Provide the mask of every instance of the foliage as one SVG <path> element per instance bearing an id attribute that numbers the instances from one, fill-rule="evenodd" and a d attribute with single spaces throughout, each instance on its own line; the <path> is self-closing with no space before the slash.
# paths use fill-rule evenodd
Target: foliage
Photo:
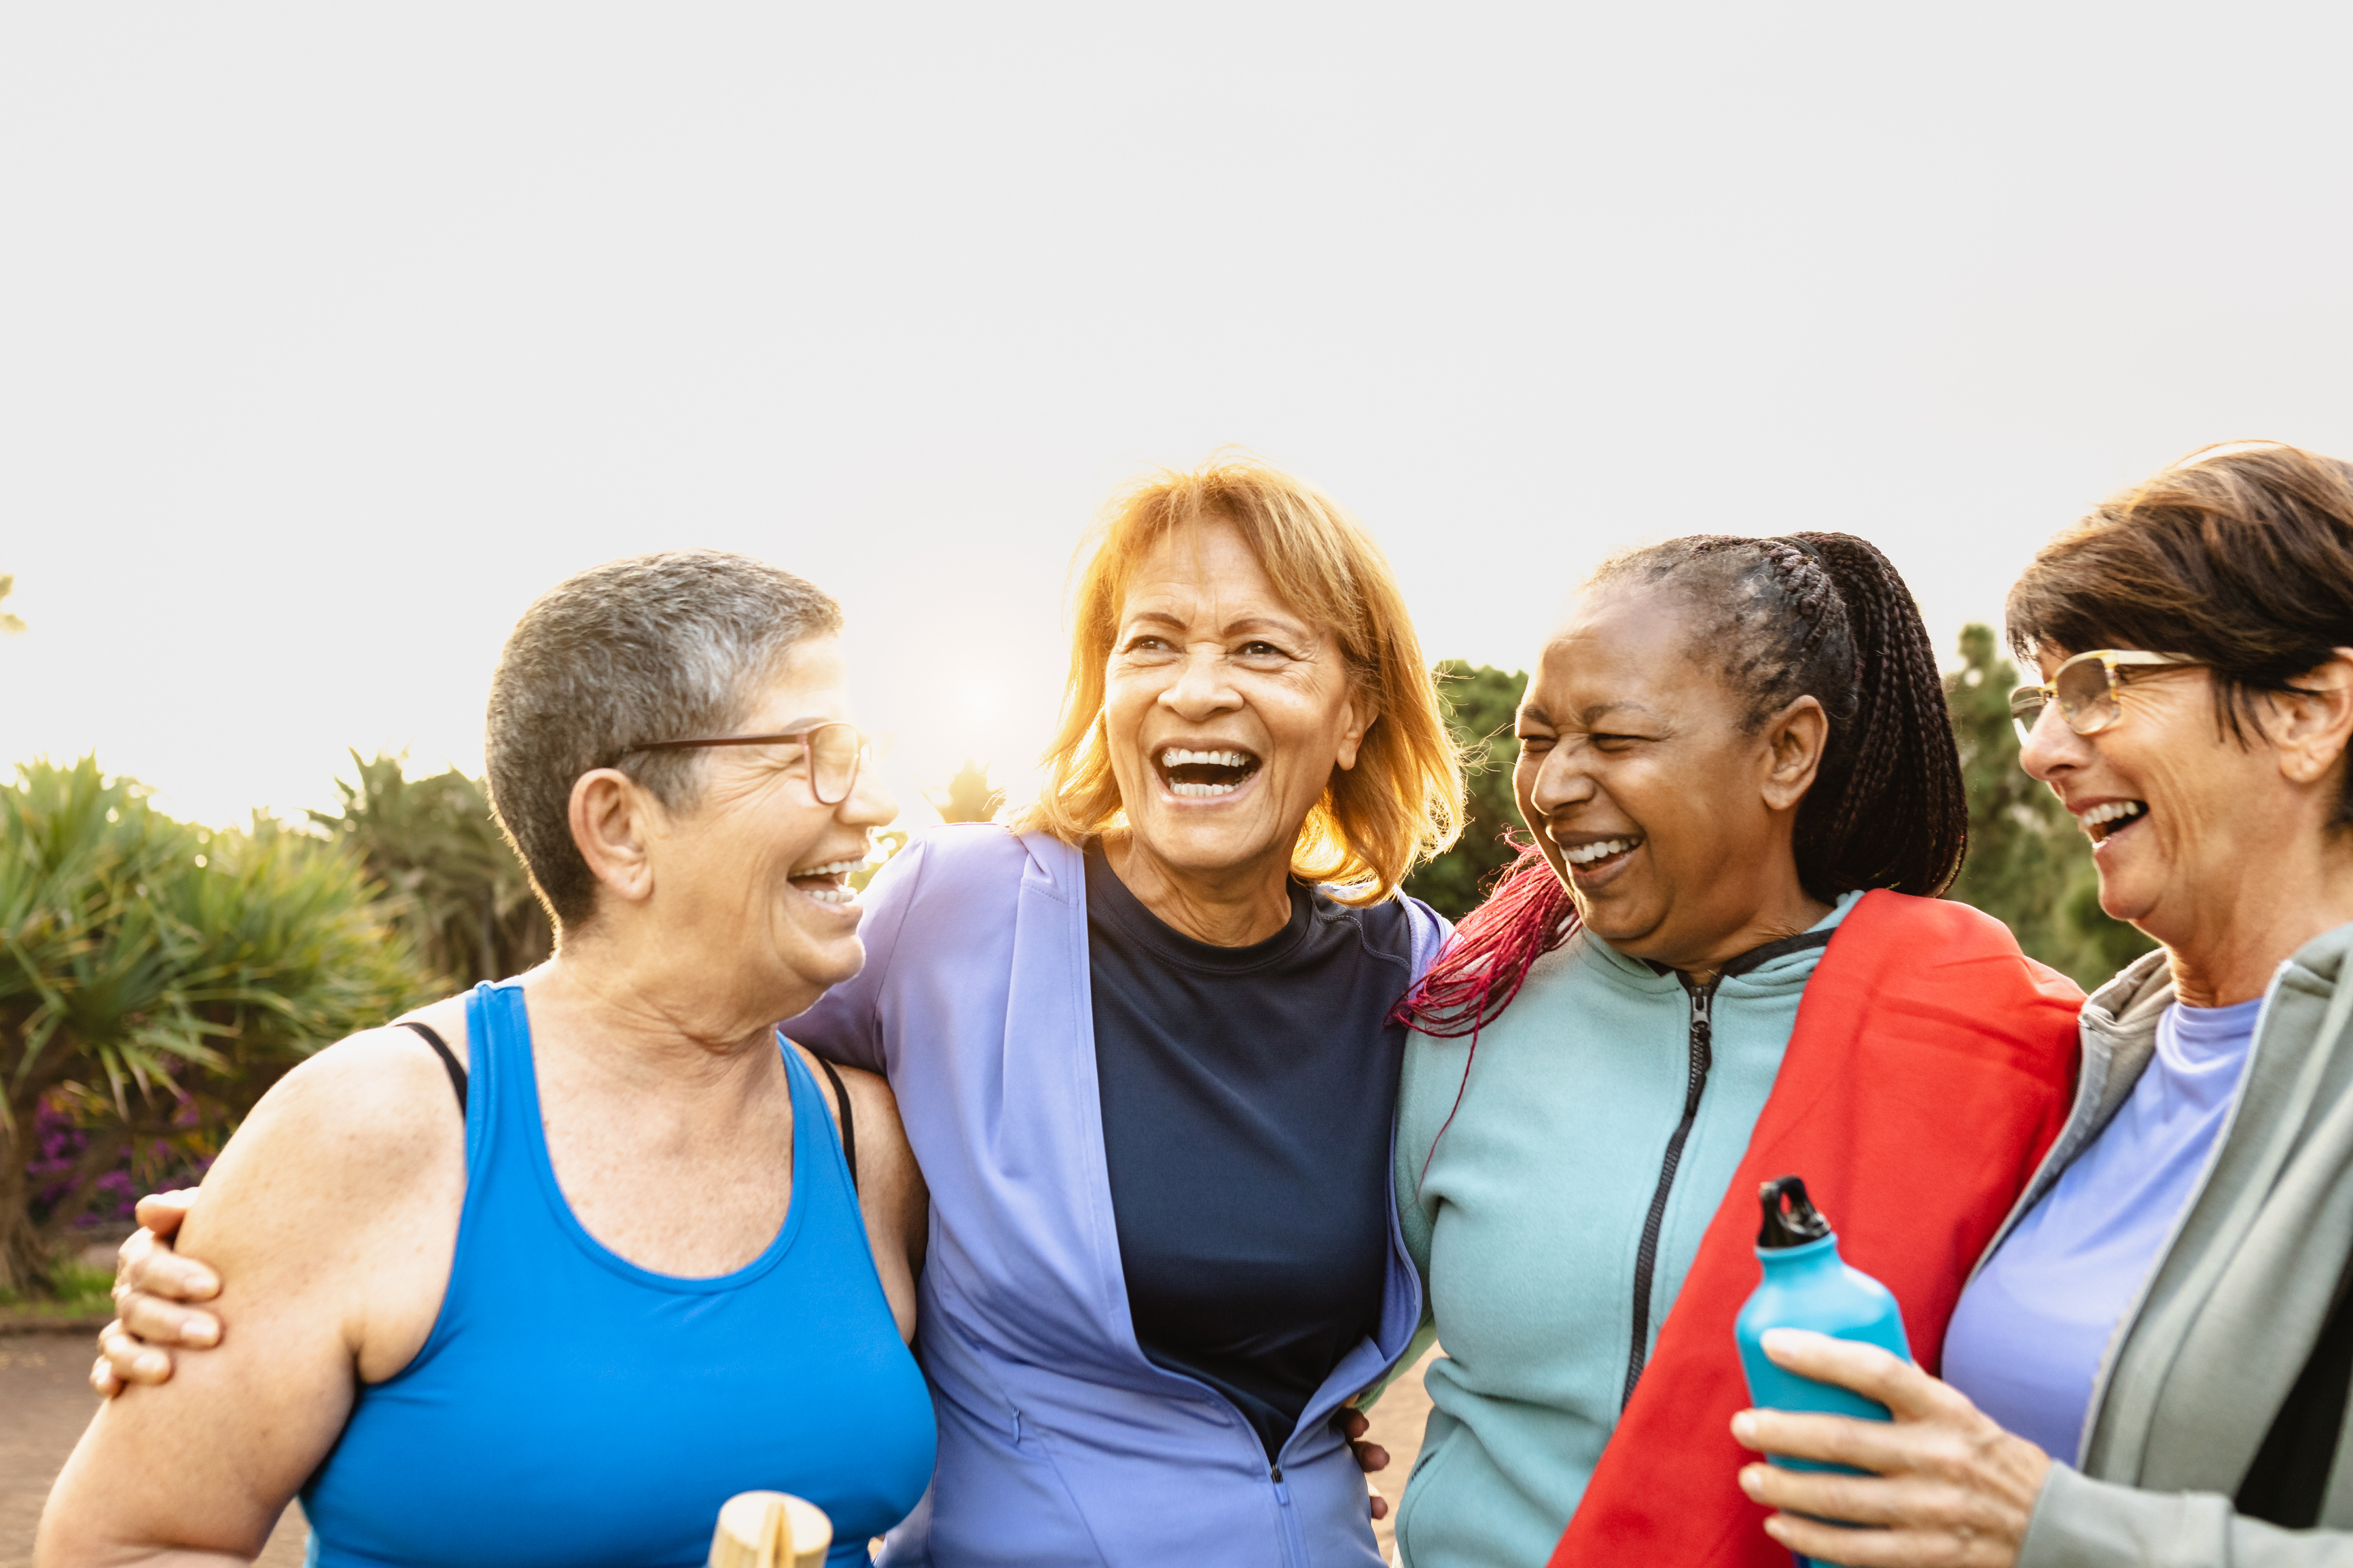
<path id="1" fill-rule="evenodd" d="M 199 1169 L 280 1070 L 335 1039 L 401 1011 L 421 994 L 425 980 L 406 942 L 385 924 L 364 871 L 349 853 L 258 815 L 248 831 L 214 833 L 157 813 L 134 781 L 103 778 L 93 758 L 68 767 L 28 763 L 0 794 L 0 1288 L 21 1289 L 44 1278 L 57 1246 L 133 1148 Z M 81 1139 L 56 1142 L 59 1118 Z M 31 1164 L 46 1163 L 37 1194 Z"/>
<path id="2" fill-rule="evenodd" d="M 388 916 L 410 939 L 435 974 L 451 990 L 504 978 L 538 965 L 553 950 L 553 929 L 519 862 L 497 826 L 483 785 L 455 769 L 418 780 L 405 776 L 403 757 L 380 754 L 371 762 L 352 752 L 357 784 L 337 778 L 340 811 L 307 814 L 330 837 L 347 846 L 385 889 Z"/>
<path id="3" fill-rule="evenodd" d="M 950 778 L 944 797 L 926 790 L 925 795 L 944 823 L 952 824 L 993 821 L 1005 804 L 1006 791 L 990 786 L 986 767 L 967 758 L 961 768 Z"/>
<path id="4" fill-rule="evenodd" d="M 1489 879 L 1516 856 L 1503 837 L 1520 823 L 1510 780 L 1518 745 L 1510 731 L 1527 678 L 1524 672 L 1506 673 L 1492 667 L 1472 668 L 1461 660 L 1444 660 L 1437 668 L 1451 732 L 1464 752 L 1468 799 L 1464 831 L 1452 847 L 1414 870 L 1404 882 L 1405 891 L 1426 901 L 1449 919 L 1459 921 L 1482 900 Z"/>
<path id="5" fill-rule="evenodd" d="M 17 634 L 26 630 L 26 623 L 19 617 L 10 613 L 0 611 L 0 634 Z M 0 574 L 0 602 L 4 602 L 14 593 L 15 579 L 12 574 Z"/>
<path id="6" fill-rule="evenodd" d="M 1947 695 L 1962 760 L 1970 814 L 1970 847 L 1964 870 L 1947 895 L 2003 919 L 2028 952 L 2092 989 L 2154 944 L 2136 930 L 2105 915 L 2099 907 L 2097 873 L 2080 829 L 2048 789 L 2023 772 L 2007 696 L 2021 679 L 2014 666 L 2001 657 L 1991 627 L 1973 623 L 1961 633 L 1962 668 L 1947 679 Z"/>
<path id="7" fill-rule="evenodd" d="M 862 891 L 888 861 L 906 847 L 912 835 L 906 830 L 894 829 L 873 834 L 867 860 L 850 873 L 848 879 L 852 889 Z"/>

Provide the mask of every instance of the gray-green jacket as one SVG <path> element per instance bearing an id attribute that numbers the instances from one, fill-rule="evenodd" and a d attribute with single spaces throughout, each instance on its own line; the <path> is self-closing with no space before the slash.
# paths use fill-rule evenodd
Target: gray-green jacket
<path id="1" fill-rule="evenodd" d="M 2179 1222 L 2154 1275 L 2121 1321 L 2095 1379 L 2082 1448 L 2072 1467 L 2053 1465 L 2036 1506 L 2018 1568 L 2306 1568 L 2353 1563 L 2353 1440 L 2339 1440 L 2316 1531 L 2292 1531 L 2233 1513 L 2232 1500 L 2311 1352 L 2353 1245 L 2353 924 L 2316 938 L 2282 966 L 2266 994 L 2244 1079 L 2196 1195 Z M 2158 1016 L 2172 999 L 2172 983 L 2161 951 L 2133 964 L 2089 998 L 2081 1019 L 2084 1058 L 2076 1103 L 2069 1122 L 1994 1242 L 1999 1241 L 2119 1110 L 2154 1052 Z"/>

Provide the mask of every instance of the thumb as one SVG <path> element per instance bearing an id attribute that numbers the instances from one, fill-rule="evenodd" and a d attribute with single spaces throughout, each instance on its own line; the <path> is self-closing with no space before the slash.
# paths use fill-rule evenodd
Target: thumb
<path id="1" fill-rule="evenodd" d="M 135 1208 L 135 1216 L 139 1225 L 161 1237 L 170 1237 L 179 1229 L 186 1215 L 197 1200 L 201 1189 L 193 1187 L 155 1194 L 149 1194 L 139 1199 Z"/>

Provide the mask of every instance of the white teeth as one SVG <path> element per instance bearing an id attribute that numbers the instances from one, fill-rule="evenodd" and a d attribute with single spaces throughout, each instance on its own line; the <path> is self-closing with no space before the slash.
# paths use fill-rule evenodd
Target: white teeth
<path id="1" fill-rule="evenodd" d="M 2141 815 L 2147 811 L 2145 803 L 2135 801 L 2108 802 L 2082 813 L 2079 820 L 2087 827 Z"/>
<path id="2" fill-rule="evenodd" d="M 829 887 L 806 888 L 801 889 L 805 894 L 817 901 L 838 905 L 844 905 L 855 901 L 857 895 L 855 890 L 847 887 Z"/>
<path id="3" fill-rule="evenodd" d="M 1587 865 L 1635 847 L 1637 840 L 1608 840 L 1583 846 L 1565 851 L 1565 858 L 1573 865 Z"/>
<path id="4" fill-rule="evenodd" d="M 1172 793 L 1179 796 L 1191 797 L 1222 796 L 1235 793 L 1240 785 L 1234 784 L 1215 784 L 1172 781 L 1168 786 Z"/>
<path id="5" fill-rule="evenodd" d="M 856 869 L 863 863 L 860 860 L 841 860 L 827 864 L 804 868 L 792 874 L 795 878 L 828 876 L 847 874 Z"/>
<path id="6" fill-rule="evenodd" d="M 1213 765 L 1238 768 L 1248 766 L 1250 760 L 1248 753 L 1235 751 L 1211 752 L 1198 752 L 1170 747 L 1162 753 L 1160 761 L 1165 768 L 1189 765 Z"/>

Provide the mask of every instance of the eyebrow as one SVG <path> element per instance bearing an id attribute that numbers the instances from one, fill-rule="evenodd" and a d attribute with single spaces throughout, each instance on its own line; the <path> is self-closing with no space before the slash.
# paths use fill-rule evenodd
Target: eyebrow
<path id="1" fill-rule="evenodd" d="M 1593 704 L 1579 711 L 1578 718 L 1581 723 L 1589 726 L 1604 717 L 1619 711 L 1630 711 L 1648 718 L 1656 719 L 1662 717 L 1656 710 L 1639 701 L 1629 700 L 1621 700 Z"/>
<path id="2" fill-rule="evenodd" d="M 1266 616 L 1250 616 L 1225 624 L 1217 635 L 1234 637 L 1253 631 L 1270 631 L 1298 637 L 1313 637 L 1314 634 L 1307 623 Z M 1167 610 L 1140 609 L 1122 619 L 1123 629 L 1142 624 L 1180 631 L 1186 629 L 1190 623 Z"/>

